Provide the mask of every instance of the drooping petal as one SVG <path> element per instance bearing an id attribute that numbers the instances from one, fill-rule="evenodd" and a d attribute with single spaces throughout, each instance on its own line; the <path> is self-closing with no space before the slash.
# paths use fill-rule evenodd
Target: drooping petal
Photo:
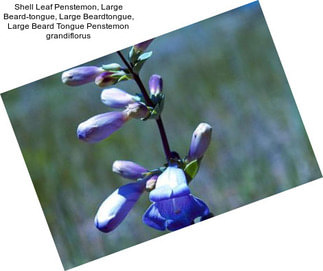
<path id="1" fill-rule="evenodd" d="M 167 220 L 166 226 L 169 231 L 174 231 L 188 226 L 193 224 L 192 221 L 182 220 Z"/>
<path id="2" fill-rule="evenodd" d="M 77 131 L 78 138 L 89 143 L 94 143 L 103 140 L 122 127 L 122 126 L 128 119 L 128 115 L 123 112 L 109 112 L 107 113 L 99 114 L 83 122 L 78 126 Z"/>
<path id="3" fill-rule="evenodd" d="M 116 88 L 109 88 L 111 89 L 106 89 L 102 91 L 101 96 L 101 101 L 106 105 L 112 108 L 125 108 L 128 104 L 133 103 L 135 102 L 134 97 L 134 96 L 120 89 Z"/>
<path id="4" fill-rule="evenodd" d="M 174 198 L 161 201 L 154 203 L 150 206 L 146 212 L 143 217 L 143 222 L 149 226 L 159 230 L 165 230 L 166 228 L 171 231 L 177 230 L 193 224 L 195 218 L 206 216 L 209 214 L 209 209 L 205 203 L 192 195 L 186 195 L 186 196 Z"/>
<path id="5" fill-rule="evenodd" d="M 103 69 L 95 66 L 81 66 L 83 67 L 78 67 L 64 72 L 62 75 L 62 82 L 70 86 L 77 86 L 85 84 L 94 81 L 96 77 L 104 71 Z"/>
<path id="6" fill-rule="evenodd" d="M 197 217 L 201 217 L 206 215 L 210 212 L 207 206 L 204 202 L 190 194 L 180 197 L 164 200 L 155 203 L 155 205 L 158 210 L 160 215 L 167 220 L 167 225 L 166 225 L 169 230 L 175 230 L 192 224 L 192 223 Z"/>
<path id="7" fill-rule="evenodd" d="M 162 231 L 166 229 L 166 220 L 160 214 L 158 208 L 156 208 L 155 204 L 152 204 L 146 211 L 142 219 L 145 224 L 151 227 Z"/>
<path id="8" fill-rule="evenodd" d="M 130 183 L 120 187 L 120 188 L 115 191 L 103 202 L 99 208 L 94 221 L 97 228 L 101 231 L 105 232 L 109 232 L 113 230 L 120 224 L 130 211 L 133 207 L 143 192 L 145 187 L 145 181 L 140 181 L 138 182 Z"/>
<path id="9" fill-rule="evenodd" d="M 190 194 L 190 190 L 187 184 L 184 172 L 183 170 L 178 168 L 175 166 L 169 166 L 158 178 L 155 190 L 151 191 L 149 197 L 151 201 L 155 202 L 176 197 L 179 197 Z"/>
<path id="10" fill-rule="evenodd" d="M 114 162 L 112 166 L 112 171 L 120 175 L 125 178 L 132 179 L 137 180 L 135 179 L 141 178 L 143 173 L 147 172 L 147 169 L 131 161 L 126 161 L 118 160 Z"/>
<path id="11" fill-rule="evenodd" d="M 200 123 L 193 133 L 190 147 L 187 159 L 190 161 L 201 158 L 203 156 L 209 145 L 211 140 L 212 128 L 209 124 L 205 123 Z"/>

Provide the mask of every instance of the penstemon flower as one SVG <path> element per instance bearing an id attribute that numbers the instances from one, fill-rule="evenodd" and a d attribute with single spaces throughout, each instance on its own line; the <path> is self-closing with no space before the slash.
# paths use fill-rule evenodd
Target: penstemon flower
<path id="1" fill-rule="evenodd" d="M 115 229 L 124 219 L 140 197 L 144 191 L 145 187 L 145 180 L 127 184 L 122 186 L 112 193 L 100 206 L 97 213 L 94 221 L 96 226 L 100 231 L 105 232 L 109 232 Z"/>
<path id="2" fill-rule="evenodd" d="M 143 217 L 143 222 L 149 226 L 159 230 L 163 230 L 167 229 L 173 231 L 190 225 L 194 223 L 194 219 L 205 216 L 209 214 L 209 210 L 207 206 L 204 202 L 190 194 L 190 190 L 185 177 L 184 171 L 176 166 L 170 166 L 158 177 L 155 189 L 151 191 L 149 197 L 152 202 L 154 202 L 147 210 Z"/>
<path id="3" fill-rule="evenodd" d="M 85 84 L 91 82 L 93 82 L 97 76 L 104 72 L 104 69 L 94 66 L 83 66 L 85 67 L 80 67 L 76 68 L 66 71 L 62 74 L 62 82 L 70 86 L 77 86 Z"/>
<path id="4" fill-rule="evenodd" d="M 112 171 L 120 175 L 125 178 L 130 179 L 136 180 L 142 177 L 143 177 L 143 173 L 148 172 L 148 170 L 141 166 L 131 161 L 124 161 L 118 160 L 114 162 L 112 166 Z"/>
<path id="5" fill-rule="evenodd" d="M 133 103 L 137 100 L 136 97 L 120 89 L 116 88 L 109 88 L 111 89 L 106 89 L 102 91 L 101 96 L 101 101 L 106 105 L 112 108 L 125 108 L 128 104 Z"/>
<path id="6" fill-rule="evenodd" d="M 95 217 L 95 225 L 100 231 L 108 233 L 114 230 L 124 219 L 144 192 L 149 192 L 149 198 L 152 203 L 143 215 L 142 220 L 145 224 L 155 229 L 173 231 L 194 224 L 199 217 L 201 221 L 213 216 L 206 204 L 198 198 L 192 195 L 188 185 L 198 172 L 201 161 L 211 141 L 212 127 L 206 123 L 200 123 L 193 134 L 187 157 L 183 159 L 175 152 L 170 149 L 165 129 L 161 117 L 165 96 L 163 89 L 163 80 L 160 75 L 154 74 L 149 78 L 149 94 L 140 78 L 139 73 L 143 65 L 151 56 L 153 52 L 145 52 L 153 39 L 134 45 L 128 55 L 128 62 L 119 50 L 118 53 L 126 68 L 117 63 L 105 64 L 101 68 L 93 66 L 79 67 L 62 73 L 62 80 L 65 84 L 75 86 L 93 82 L 100 87 L 110 86 L 126 80 L 134 80 L 140 89 L 141 94 L 131 94 L 118 88 L 112 88 L 104 89 L 101 93 L 101 102 L 111 108 L 121 109 L 123 111 L 115 111 L 104 113 L 94 116 L 79 124 L 76 132 L 79 139 L 88 143 L 95 143 L 105 139 L 118 130 L 130 119 L 145 121 L 151 119 L 156 121 L 161 136 L 166 162 L 163 166 L 150 170 L 131 161 L 118 160 L 113 163 L 112 171 L 127 179 L 133 180 L 133 182 L 121 186 L 103 201 L 99 208 Z M 141 135 L 132 135 L 133 138 Z"/>
<path id="7" fill-rule="evenodd" d="M 85 141 L 89 143 L 93 143 L 98 142 L 110 136 L 114 132 L 120 129 L 125 122 L 129 119 L 129 115 L 124 112 L 109 112 L 97 115 L 83 122 L 78 126 L 77 131 L 77 135 L 79 139 Z"/>
<path id="8" fill-rule="evenodd" d="M 212 131 L 212 127 L 209 124 L 205 123 L 200 123 L 193 133 L 190 148 L 188 154 L 188 158 L 187 156 L 188 161 L 193 161 L 193 160 L 201 158 L 204 154 L 208 147 L 210 143 Z"/>
<path id="9" fill-rule="evenodd" d="M 135 45 L 134 44 L 134 49 L 137 51 L 141 51 L 141 52 L 146 50 L 150 44 L 151 44 L 154 39 L 149 39 L 151 40 L 147 40 L 143 42 L 139 43 Z"/>
<path id="10" fill-rule="evenodd" d="M 155 74 L 151 76 L 149 80 L 149 86 L 150 92 L 152 95 L 156 95 L 162 92 L 163 84 L 162 77 L 158 75 Z"/>
<path id="11" fill-rule="evenodd" d="M 115 72 L 107 71 L 98 75 L 95 79 L 95 84 L 99 86 L 100 87 L 104 87 L 113 85 L 118 82 L 118 78 L 114 77 Z"/>

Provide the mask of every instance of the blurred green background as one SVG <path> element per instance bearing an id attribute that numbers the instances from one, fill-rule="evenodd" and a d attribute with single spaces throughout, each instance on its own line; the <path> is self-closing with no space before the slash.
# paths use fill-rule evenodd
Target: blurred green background
<path id="1" fill-rule="evenodd" d="M 213 126 L 213 138 L 196 179 L 191 184 L 191 192 L 205 201 L 213 213 L 218 214 L 321 177 L 321 173 L 315 158 L 258 2 L 256 2 L 157 38 L 149 48 L 155 53 L 146 63 L 141 74 L 143 81 L 147 85 L 150 75 L 156 73 L 164 77 L 164 91 L 166 98 L 163 119 L 172 150 L 177 151 L 183 158 L 188 150 L 192 133 L 200 122 L 207 122 Z M 164 234 L 146 226 L 141 221 L 141 217 L 149 205 L 148 194 L 144 195 L 122 224 L 114 231 L 105 235 L 95 228 L 93 220 L 100 203 L 117 188 L 128 181 L 112 173 L 111 166 L 114 160 L 132 160 L 150 169 L 161 166 L 165 161 L 157 127 L 154 121 L 129 121 L 123 128 L 108 139 L 96 144 L 87 144 L 78 140 L 76 134 L 77 125 L 91 116 L 111 110 L 100 103 L 100 90 L 94 83 L 74 88 L 61 84 L 60 73 L 2 94 L 3 99 L 63 264 L 67 269 Z M 85 65 L 99 65 L 115 62 L 121 63 L 116 53 L 90 62 Z M 133 93 L 140 92 L 133 81 L 119 84 L 118 87 Z M 126 56 L 130 48 L 123 51 Z"/>

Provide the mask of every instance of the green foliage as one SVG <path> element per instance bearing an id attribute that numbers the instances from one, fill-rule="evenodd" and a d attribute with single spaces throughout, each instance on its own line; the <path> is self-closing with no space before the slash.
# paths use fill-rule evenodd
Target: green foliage
<path id="1" fill-rule="evenodd" d="M 195 160 L 193 161 L 192 161 L 185 166 L 184 171 L 187 178 L 187 181 L 190 182 L 195 177 L 199 170 L 200 164 L 200 160 Z"/>

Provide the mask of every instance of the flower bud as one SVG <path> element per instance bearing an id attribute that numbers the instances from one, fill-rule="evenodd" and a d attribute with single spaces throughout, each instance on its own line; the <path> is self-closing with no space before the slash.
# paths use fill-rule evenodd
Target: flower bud
<path id="1" fill-rule="evenodd" d="M 145 180 L 127 184 L 122 186 L 111 194 L 100 206 L 96 215 L 94 222 L 96 226 L 100 231 L 108 233 L 113 230 L 121 223 L 138 200 L 142 194 L 145 188 Z"/>
<path id="2" fill-rule="evenodd" d="M 128 104 L 136 102 L 135 101 L 135 97 L 120 89 L 116 88 L 109 88 L 111 89 L 106 89 L 102 91 L 101 96 L 101 101 L 106 105 L 113 108 L 123 108 L 127 106 Z"/>
<path id="3" fill-rule="evenodd" d="M 77 131 L 78 138 L 89 143 L 93 143 L 98 142 L 106 138 L 119 129 L 120 129 L 123 124 L 128 120 L 128 115 L 123 112 L 109 112 L 107 113 L 99 114 L 83 122 L 78 126 Z"/>
<path id="4" fill-rule="evenodd" d="M 96 77 L 104 71 L 103 69 L 95 66 L 82 66 L 84 67 L 79 67 L 63 72 L 62 77 L 62 82 L 70 86 L 77 86 L 85 84 L 94 81 Z"/>
<path id="5" fill-rule="evenodd" d="M 120 175 L 125 178 L 135 180 L 140 178 L 143 177 L 143 173 L 147 172 L 148 170 L 141 166 L 133 162 L 129 161 L 126 161 L 118 160 L 114 162 L 112 166 L 112 171 Z"/>
<path id="6" fill-rule="evenodd" d="M 135 45 L 134 44 L 134 49 L 137 51 L 141 51 L 141 52 L 146 50 L 150 44 L 154 39 L 149 39 L 151 40 L 147 40 L 143 42 L 139 43 Z"/>
<path id="7" fill-rule="evenodd" d="M 210 143 L 212 131 L 212 127 L 209 124 L 205 123 L 200 123 L 193 133 L 190 147 L 187 159 L 190 161 L 201 158 L 204 154 L 208 147 Z"/>
<path id="8" fill-rule="evenodd" d="M 146 185 L 146 190 L 149 191 L 153 191 L 151 190 L 155 189 L 156 183 L 157 183 L 158 175 L 154 175 L 152 176 L 147 180 Z"/>
<path id="9" fill-rule="evenodd" d="M 161 76 L 155 74 L 150 77 L 149 82 L 150 93 L 153 95 L 157 95 L 158 94 L 162 91 L 163 85 L 163 81 Z"/>
<path id="10" fill-rule="evenodd" d="M 148 117 L 150 112 L 149 111 L 147 107 L 144 104 L 136 102 L 135 103 L 129 104 L 125 110 L 124 111 L 129 117 L 138 119 L 142 119 Z"/>
<path id="11" fill-rule="evenodd" d="M 118 78 L 111 76 L 115 74 L 115 72 L 113 72 L 107 71 L 102 73 L 95 78 L 95 84 L 99 86 L 100 87 L 110 86 L 116 84 L 118 80 Z"/>

